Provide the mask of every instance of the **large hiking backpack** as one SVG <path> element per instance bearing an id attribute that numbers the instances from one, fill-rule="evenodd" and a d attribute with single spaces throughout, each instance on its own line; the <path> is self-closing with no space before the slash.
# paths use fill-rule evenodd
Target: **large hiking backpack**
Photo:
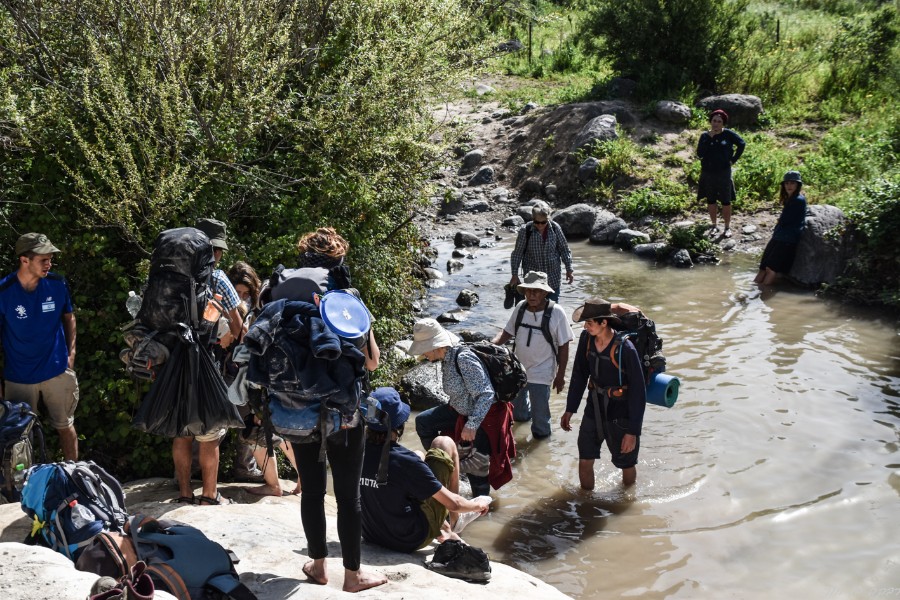
<path id="1" fill-rule="evenodd" d="M 496 345 L 486 341 L 466 343 L 461 345 L 472 351 L 479 359 L 485 368 L 495 393 L 496 400 L 504 402 L 511 402 L 527 384 L 527 375 L 524 367 L 517 357 L 506 347 Z M 457 352 L 455 366 L 458 373 L 462 375 L 459 365 Z"/>
<path id="2" fill-rule="evenodd" d="M 34 463 L 34 449 L 33 438 L 37 439 L 41 451 L 40 462 L 46 462 L 46 455 L 42 428 L 36 414 L 32 410 L 28 403 L 15 403 L 0 399 L 0 493 L 10 502 L 19 502 L 27 471 Z"/>
<path id="3" fill-rule="evenodd" d="M 241 582 L 235 569 L 233 555 L 219 544 L 211 540 L 200 530 L 182 523 L 158 521 L 139 514 L 129 519 L 128 530 L 138 558 L 147 564 L 146 572 L 151 576 L 157 589 L 167 590 L 179 600 L 216 600 L 229 598 L 235 600 L 257 600 L 256 596 Z"/>
<path id="4" fill-rule="evenodd" d="M 173 520 L 156 520 L 139 514 L 128 519 L 124 533 L 106 532 L 98 534 L 75 563 L 78 570 L 118 579 L 128 574 L 139 560 L 146 564 L 145 573 L 152 578 L 155 588 L 165 590 L 180 600 L 256 600 L 256 596 L 240 581 L 233 564 L 239 562 L 234 554 L 208 538 L 201 530 Z"/>
<path id="5" fill-rule="evenodd" d="M 38 465 L 29 472 L 22 492 L 21 505 L 23 511 L 33 520 L 32 531 L 25 543 L 44 545 L 57 551 L 75 561 L 83 548 L 101 531 L 122 531 L 127 519 L 123 489 L 118 481 L 104 469 L 92 461 L 67 462 Z"/>
<path id="6" fill-rule="evenodd" d="M 619 315 L 622 325 L 610 350 L 610 358 L 619 371 L 620 386 L 622 383 L 622 363 L 621 359 L 622 343 L 623 339 L 629 339 L 635 347 L 641 360 L 644 376 L 645 385 L 649 386 L 654 375 L 666 371 L 666 360 L 662 352 L 663 340 L 657 335 L 654 321 L 648 318 L 640 310 Z"/>
<path id="7" fill-rule="evenodd" d="M 208 237 L 198 229 L 190 227 L 165 230 L 157 236 L 151 257 L 149 277 L 137 318 L 142 325 L 151 331 L 173 331 L 184 325 L 199 331 L 204 322 L 200 317 L 212 296 L 210 282 L 215 263 L 212 246 Z"/>

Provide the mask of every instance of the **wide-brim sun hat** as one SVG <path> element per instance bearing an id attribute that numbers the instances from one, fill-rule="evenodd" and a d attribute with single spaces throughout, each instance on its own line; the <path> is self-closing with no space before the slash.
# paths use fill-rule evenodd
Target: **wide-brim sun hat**
<path id="1" fill-rule="evenodd" d="M 523 295 L 527 289 L 536 289 L 552 293 L 555 291 L 548 283 L 548 277 L 545 272 L 535 271 L 529 271 L 524 277 L 523 282 L 517 286 L 517 291 Z"/>
<path id="2" fill-rule="evenodd" d="M 599 297 L 594 297 L 589 299 L 583 304 L 573 311 L 573 322 L 582 322 L 589 319 L 596 320 L 606 319 L 612 321 L 614 326 L 623 324 L 619 316 L 612 314 L 611 303 L 604 299 Z"/>
<path id="3" fill-rule="evenodd" d="M 429 318 L 419 320 L 414 324 L 413 331 L 413 341 L 406 353 L 412 356 L 420 356 L 427 352 L 438 348 L 456 346 L 459 342 L 459 337 L 443 328 L 435 319 Z"/>

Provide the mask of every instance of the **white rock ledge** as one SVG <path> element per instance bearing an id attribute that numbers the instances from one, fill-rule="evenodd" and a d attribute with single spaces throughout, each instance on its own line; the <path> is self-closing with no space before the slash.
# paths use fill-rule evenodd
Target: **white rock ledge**
<path id="1" fill-rule="evenodd" d="M 243 582 L 262 600 L 320 600 L 338 598 L 378 598 L 388 600 L 441 600 L 513 598 L 517 600 L 552 600 L 570 598 L 551 586 L 514 568 L 492 561 L 492 578 L 488 584 L 475 584 L 448 578 L 425 569 L 422 562 L 433 553 L 433 546 L 412 554 L 400 554 L 364 542 L 362 548 L 362 567 L 382 573 L 390 580 L 385 585 L 355 594 L 342 592 L 343 571 L 336 528 L 336 507 L 332 496 L 326 496 L 329 549 L 328 567 L 329 583 L 325 587 L 309 583 L 301 571 L 302 565 L 308 560 L 306 539 L 300 520 L 299 496 L 277 497 L 257 497 L 246 492 L 241 484 L 220 485 L 221 492 L 238 503 L 226 506 L 182 506 L 171 502 L 177 495 L 169 479 L 149 479 L 125 484 L 128 512 L 178 520 L 199 528 L 209 537 L 234 551 L 240 559 L 237 569 Z M 7 600 L 84 600 L 97 576 L 77 571 L 69 560 L 52 550 L 21 545 L 31 525 L 17 503 L 0 506 L 0 598 Z M 170 600 L 170 595 L 157 591 L 158 600 Z"/>

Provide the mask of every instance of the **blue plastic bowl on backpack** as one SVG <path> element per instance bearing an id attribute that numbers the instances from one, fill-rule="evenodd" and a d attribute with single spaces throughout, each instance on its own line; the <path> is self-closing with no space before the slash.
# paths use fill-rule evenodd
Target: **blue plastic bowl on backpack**
<path id="1" fill-rule="evenodd" d="M 369 312 L 362 301 L 352 294 L 344 290 L 333 290 L 321 296 L 319 307 L 321 316 L 326 325 L 338 336 L 346 338 L 359 338 L 368 332 L 371 324 Z"/>

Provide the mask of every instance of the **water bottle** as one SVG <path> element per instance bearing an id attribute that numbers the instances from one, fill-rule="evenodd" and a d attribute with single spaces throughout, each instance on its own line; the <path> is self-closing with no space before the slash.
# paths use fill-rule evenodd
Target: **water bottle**
<path id="1" fill-rule="evenodd" d="M 90 526 L 96 520 L 94 514 L 87 508 L 79 504 L 77 500 L 72 500 L 69 505 L 71 509 L 71 522 L 75 530 L 80 530 Z"/>
<path id="2" fill-rule="evenodd" d="M 25 468 L 24 464 L 19 464 L 15 465 L 14 471 L 12 475 L 13 483 L 15 489 L 20 492 L 23 489 L 25 480 Z"/>
<path id="3" fill-rule="evenodd" d="M 214 298 L 209 300 L 202 317 L 207 321 L 211 323 L 217 322 L 222 315 L 223 309 L 221 303 L 222 295 L 217 293 L 214 294 Z"/>
<path id="4" fill-rule="evenodd" d="M 133 291 L 129 291 L 125 304 L 127 310 L 133 319 L 136 318 L 142 304 L 142 297 L 138 295 Z"/>

